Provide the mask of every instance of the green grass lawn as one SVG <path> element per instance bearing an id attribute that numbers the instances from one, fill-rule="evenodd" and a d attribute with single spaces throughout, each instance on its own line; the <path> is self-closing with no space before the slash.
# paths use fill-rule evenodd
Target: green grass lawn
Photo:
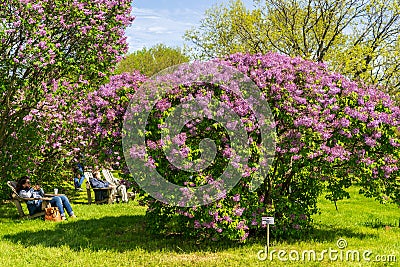
<path id="1" fill-rule="evenodd" d="M 0 204 L 0 266 L 400 266 L 400 230 L 398 226 L 400 217 L 400 209 L 393 205 L 383 205 L 358 195 L 355 189 L 351 189 L 351 199 L 339 202 L 337 212 L 333 203 L 320 199 L 321 214 L 314 216 L 315 230 L 311 236 L 305 236 L 303 240 L 279 242 L 272 240 L 273 246 L 269 249 L 289 252 L 292 258 L 296 257 L 295 250 L 301 255 L 304 251 L 314 250 L 319 258 L 323 250 L 338 250 L 337 240 L 341 238 L 347 240 L 347 247 L 342 250 L 343 260 L 330 261 L 327 252 L 323 261 L 296 260 L 283 262 L 277 258 L 278 252 L 273 253 L 274 260 L 260 261 L 257 257 L 258 251 L 265 248 L 265 239 L 251 239 L 245 244 L 225 242 L 210 242 L 201 243 L 176 236 L 167 237 L 153 236 L 146 232 L 144 226 L 146 222 L 144 217 L 145 209 L 136 203 L 105 205 L 85 205 L 85 192 L 70 197 L 76 202 L 73 206 L 78 219 L 58 223 L 46 222 L 40 219 L 28 220 L 19 220 L 13 203 Z M 361 261 L 346 261 L 345 252 L 359 250 Z M 397 262 L 372 262 L 378 256 L 386 256 L 395 255 Z M 368 249 L 371 262 L 364 261 L 361 256 Z M 286 254 L 283 258 L 290 258 Z"/>

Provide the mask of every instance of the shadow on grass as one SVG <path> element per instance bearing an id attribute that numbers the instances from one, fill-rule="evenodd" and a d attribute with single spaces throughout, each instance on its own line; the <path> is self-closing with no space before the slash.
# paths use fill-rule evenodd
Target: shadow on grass
<path id="1" fill-rule="evenodd" d="M 362 224 L 367 227 L 376 229 L 388 227 L 396 227 L 400 228 L 400 218 L 397 220 L 393 220 L 387 221 L 389 220 L 384 221 L 378 218 L 374 218 L 376 219 L 371 219 L 367 221 L 366 221 Z"/>
<path id="2" fill-rule="evenodd" d="M 152 235 L 145 230 L 145 217 L 141 215 L 133 216 L 105 217 L 98 219 L 82 220 L 78 219 L 74 221 L 57 223 L 55 229 L 49 230 L 29 231 L 25 231 L 10 235 L 5 235 L 1 237 L 14 243 L 19 243 L 25 246 L 34 246 L 39 245 L 47 247 L 56 247 L 67 246 L 74 250 L 79 251 L 83 249 L 89 249 L 94 251 L 105 250 L 109 250 L 121 252 L 136 249 L 142 249 L 148 251 L 174 251 L 180 253 L 185 253 L 197 251 L 216 251 L 216 242 L 197 244 L 195 240 L 178 236 L 161 237 Z M 232 247 L 237 247 L 237 244 L 231 243 L 218 244 L 218 250 L 225 249 Z"/>
<path id="3" fill-rule="evenodd" d="M 1 202 L 0 205 L 0 222 L 4 220 L 5 219 L 18 219 L 19 217 L 19 213 L 18 215 L 17 209 L 14 203 L 10 201 L 6 201 L 8 202 Z"/>
<path id="4" fill-rule="evenodd" d="M 315 228 L 311 234 L 304 239 L 304 241 L 312 240 L 320 242 L 329 241 L 331 242 L 336 241 L 340 238 L 355 238 L 359 239 L 372 238 L 377 237 L 377 235 L 368 233 L 368 234 L 360 232 L 356 232 L 352 230 L 351 229 L 338 227 L 329 229 L 324 227 L 322 228 Z"/>
<path id="5" fill-rule="evenodd" d="M 331 242 L 335 242 L 341 238 L 354 238 L 362 240 L 368 238 L 376 238 L 379 236 L 376 234 L 367 233 L 363 233 L 360 231 L 355 231 L 351 229 L 347 228 L 340 227 L 330 228 L 324 225 L 314 225 L 314 228 L 310 230 L 310 232 L 303 234 L 301 238 L 296 239 L 292 238 L 286 239 L 278 238 L 274 237 L 272 230 L 270 234 L 270 239 L 273 244 L 284 242 L 288 244 L 295 244 L 301 242 Z M 253 243 L 266 244 L 266 229 L 261 229 L 261 234 L 259 233 L 257 237 L 253 237 L 252 240 Z"/>
<path id="6" fill-rule="evenodd" d="M 88 249 L 93 251 L 106 250 L 121 252 L 139 249 L 149 251 L 160 251 L 181 253 L 202 252 L 214 252 L 223 251 L 232 248 L 237 248 L 249 245 L 259 245 L 263 246 L 266 239 L 261 237 L 251 238 L 244 244 L 232 241 L 214 242 L 210 240 L 199 242 L 192 238 L 186 238 L 178 235 L 165 237 L 152 235 L 145 228 L 146 221 L 144 215 L 136 215 L 134 216 L 106 217 L 98 219 L 83 220 L 79 219 L 63 223 L 58 223 L 53 230 L 25 231 L 10 235 L 4 235 L 2 238 L 14 243 L 19 243 L 25 246 L 33 246 L 40 245 L 46 247 L 56 247 L 67 246 L 73 250 L 80 251 L 83 249 Z M 356 233 L 346 229 L 321 229 L 315 231 L 311 236 L 305 237 L 303 241 L 311 240 L 320 241 L 335 241 L 340 237 L 351 237 L 360 238 L 360 239 L 373 236 L 360 233 Z M 293 243 L 300 241 L 293 239 Z"/>

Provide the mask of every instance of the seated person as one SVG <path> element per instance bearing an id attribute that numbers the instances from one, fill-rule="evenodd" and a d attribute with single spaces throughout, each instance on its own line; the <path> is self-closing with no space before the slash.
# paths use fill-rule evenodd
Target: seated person
<path id="1" fill-rule="evenodd" d="M 84 172 L 84 166 L 80 163 L 79 163 L 73 168 L 74 178 L 74 185 L 76 190 L 81 191 L 81 186 L 83 183 L 85 179 Z"/>
<path id="2" fill-rule="evenodd" d="M 112 188 L 112 190 L 111 194 L 114 195 L 120 195 L 122 199 L 122 202 L 127 203 L 128 203 L 128 199 L 127 190 L 125 185 L 121 184 L 119 180 L 115 178 L 111 175 L 111 177 L 109 177 L 105 176 L 106 180 Z M 95 179 L 100 179 L 101 176 L 99 171 L 97 169 L 93 174 Z"/>
<path id="3" fill-rule="evenodd" d="M 93 188 L 103 188 L 114 187 L 107 182 L 102 180 L 101 181 L 101 176 L 99 171 L 97 170 L 96 169 L 93 173 L 93 178 L 90 179 L 90 183 Z"/>
<path id="4" fill-rule="evenodd" d="M 41 198 L 44 196 L 44 192 L 42 188 L 38 185 L 31 187 L 30 177 L 24 176 L 17 182 L 16 190 L 22 198 Z M 68 198 L 64 195 L 58 195 L 60 196 L 55 196 L 50 200 L 50 204 L 54 207 L 58 207 L 60 211 L 62 220 L 66 220 L 64 208 L 65 208 L 71 218 L 76 218 L 73 211 Z M 42 210 L 42 204 L 43 200 L 39 199 L 37 200 L 31 200 L 27 201 L 27 206 L 30 216 Z"/>

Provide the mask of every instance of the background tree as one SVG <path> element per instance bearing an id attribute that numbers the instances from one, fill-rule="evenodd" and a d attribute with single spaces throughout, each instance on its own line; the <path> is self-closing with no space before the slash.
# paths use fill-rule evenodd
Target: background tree
<path id="1" fill-rule="evenodd" d="M 255 8 L 251 10 L 246 9 L 240 0 L 236 0 L 227 5 L 216 6 L 206 11 L 204 18 L 199 26 L 186 32 L 185 39 L 195 45 L 188 49 L 198 58 L 206 58 L 219 57 L 236 52 L 265 53 L 270 50 L 279 52 L 290 56 L 298 56 L 320 62 L 328 62 L 331 70 L 338 71 L 350 78 L 381 86 L 387 91 L 394 95 L 399 94 L 400 84 L 400 7 L 397 1 L 386 2 L 379 0 L 341 0 L 337 1 L 329 0 L 254 0 Z"/>
<path id="2" fill-rule="evenodd" d="M 168 47 L 162 44 L 158 44 L 153 47 L 149 48 L 144 48 L 141 50 L 136 51 L 126 56 L 118 65 L 115 71 L 116 74 L 120 74 L 124 72 L 128 72 L 131 73 L 136 70 L 145 75 L 149 77 L 171 66 L 187 62 L 189 61 L 189 57 L 183 54 L 180 48 L 174 48 Z"/>
<path id="3" fill-rule="evenodd" d="M 113 68 L 127 50 L 127 45 L 124 31 L 134 18 L 130 15 L 131 1 L 122 0 L 114 1 L 99 0 L 95 3 L 84 1 L 38 1 L 8 0 L 3 2 L 0 11 L 0 145 L 0 160 L 1 186 L 4 187 L 4 180 L 15 179 L 21 175 L 29 173 L 34 176 L 58 177 L 66 157 L 65 153 L 68 149 L 62 148 L 63 142 L 72 142 L 73 136 L 64 135 L 68 131 L 59 131 L 59 126 L 65 130 L 72 128 L 67 119 L 79 99 L 85 98 L 87 93 L 106 81 Z M 54 168 L 58 168 L 58 172 L 53 172 Z M 2 192 L 9 192 L 5 188 Z"/>
<path id="4" fill-rule="evenodd" d="M 184 36 L 184 39 L 194 44 L 188 45 L 185 48 L 191 56 L 197 59 L 208 59 L 220 57 L 238 52 L 260 53 L 264 53 L 272 49 L 273 46 L 262 40 L 263 36 L 263 28 L 265 28 L 262 21 L 262 14 L 260 9 L 254 9 L 250 10 L 245 7 L 242 1 L 236 0 L 227 5 L 223 4 L 217 5 L 205 11 L 205 14 L 198 27 L 187 31 Z"/>

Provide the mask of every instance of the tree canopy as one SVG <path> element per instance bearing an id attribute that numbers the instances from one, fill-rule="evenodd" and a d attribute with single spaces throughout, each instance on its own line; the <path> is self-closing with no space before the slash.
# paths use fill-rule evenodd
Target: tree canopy
<path id="1" fill-rule="evenodd" d="M 163 44 L 159 44 L 149 48 L 144 48 L 141 50 L 136 51 L 126 56 L 118 65 L 115 71 L 115 74 L 120 74 L 124 72 L 128 72 L 131 73 L 137 70 L 141 73 L 149 77 L 169 67 L 179 64 L 184 63 L 189 61 L 189 57 L 182 53 L 181 49 L 168 47 Z"/>

